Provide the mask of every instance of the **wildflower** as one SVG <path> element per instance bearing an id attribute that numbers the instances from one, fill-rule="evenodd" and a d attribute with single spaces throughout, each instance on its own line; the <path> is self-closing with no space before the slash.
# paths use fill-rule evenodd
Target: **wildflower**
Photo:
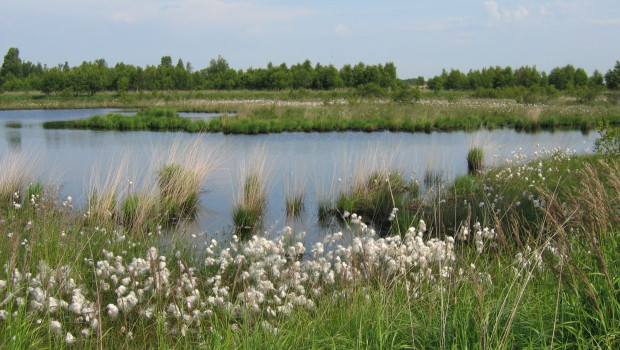
<path id="1" fill-rule="evenodd" d="M 70 345 L 74 343 L 75 343 L 76 339 L 71 333 L 67 332 L 65 339 L 66 343 Z"/>
<path id="2" fill-rule="evenodd" d="M 50 322 L 50 328 L 54 333 L 59 334 L 60 334 L 62 326 L 61 325 L 59 321 L 53 320 L 51 321 Z"/>
<path id="3" fill-rule="evenodd" d="M 113 304 L 108 304 L 106 308 L 107 308 L 108 315 L 113 321 L 118 315 L 119 309 Z"/>
<path id="4" fill-rule="evenodd" d="M 21 204 L 17 203 L 15 203 L 14 201 L 13 206 L 16 210 L 21 208 Z"/>

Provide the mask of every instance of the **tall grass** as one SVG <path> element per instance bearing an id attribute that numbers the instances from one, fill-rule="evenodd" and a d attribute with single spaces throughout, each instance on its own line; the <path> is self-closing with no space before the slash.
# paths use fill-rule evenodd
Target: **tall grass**
<path id="1" fill-rule="evenodd" d="M 264 149 L 256 149 L 244 163 L 240 165 L 240 180 L 235 203 L 233 207 L 233 221 L 236 231 L 246 236 L 258 230 L 262 227 L 262 220 L 265 213 L 267 202 L 267 195 L 269 187 L 268 178 L 269 167 L 266 155 Z"/>
<path id="2" fill-rule="evenodd" d="M 289 175 L 285 180 L 284 184 L 285 190 L 285 201 L 286 213 L 288 217 L 293 217 L 302 213 L 305 208 L 305 195 L 307 190 L 306 179 L 303 177 L 306 172 L 304 166 L 299 164 L 293 166 L 293 169 Z"/>
<path id="3" fill-rule="evenodd" d="M 478 173 L 482 170 L 482 166 L 484 157 L 484 151 L 478 147 L 474 147 L 469 150 L 467 156 L 467 164 L 468 172 L 474 174 Z"/>
<path id="4" fill-rule="evenodd" d="M 15 203 L 19 204 L 23 200 L 24 192 L 36 175 L 36 165 L 38 158 L 29 151 L 8 151 L 0 157 L 0 167 L 2 174 L 0 177 L 0 204 L 2 205 Z M 26 198 L 27 202 L 30 198 Z"/>

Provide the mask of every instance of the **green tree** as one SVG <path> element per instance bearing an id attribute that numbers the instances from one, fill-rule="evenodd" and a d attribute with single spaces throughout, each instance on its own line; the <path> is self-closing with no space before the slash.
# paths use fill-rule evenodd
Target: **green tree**
<path id="1" fill-rule="evenodd" d="M 587 86 L 591 87 L 600 87 L 604 86 L 604 78 L 602 74 L 597 70 L 595 70 L 592 75 L 592 76 L 588 78 Z"/>
<path id="2" fill-rule="evenodd" d="M 458 70 L 451 69 L 450 74 L 449 72 L 444 83 L 444 88 L 452 90 L 462 90 L 466 89 L 468 85 L 467 76 L 463 73 Z"/>
<path id="3" fill-rule="evenodd" d="M 291 83 L 293 88 L 297 89 L 301 88 L 308 89 L 312 87 L 313 82 L 315 78 L 315 71 L 311 64 L 310 60 L 305 60 L 302 64 L 298 64 L 291 66 L 290 71 L 291 71 L 292 81 Z"/>
<path id="4" fill-rule="evenodd" d="M 160 62 L 160 66 L 165 67 L 172 67 L 172 60 L 171 56 L 162 56 Z"/>
<path id="5" fill-rule="evenodd" d="M 4 60 L 1 68 L 0 69 L 0 76 L 4 77 L 5 76 L 10 73 L 14 76 L 18 78 L 22 77 L 22 71 L 21 73 L 22 63 L 19 57 L 19 50 L 13 47 L 8 49 L 8 53 L 4 56 Z"/>
<path id="6" fill-rule="evenodd" d="M 532 67 L 526 66 L 525 67 L 521 67 L 517 69 L 514 73 L 515 81 L 515 86 L 523 86 L 527 88 L 530 88 L 537 85 L 540 85 L 541 79 L 541 74 L 537 71 L 536 66 Z"/>
<path id="7" fill-rule="evenodd" d="M 58 92 L 64 90 L 66 87 L 66 73 L 64 73 L 59 69 L 55 67 L 45 72 L 42 76 L 39 89 L 44 93 L 48 95 L 54 92 Z"/>
<path id="8" fill-rule="evenodd" d="M 605 75 L 605 81 L 608 89 L 616 89 L 620 87 L 620 61 L 617 61 L 614 68 L 608 71 Z"/>

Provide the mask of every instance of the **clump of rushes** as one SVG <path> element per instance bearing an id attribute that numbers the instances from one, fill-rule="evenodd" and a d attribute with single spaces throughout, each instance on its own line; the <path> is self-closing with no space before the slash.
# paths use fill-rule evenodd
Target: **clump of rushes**
<path id="1" fill-rule="evenodd" d="M 151 193 L 135 193 L 127 196 L 122 202 L 120 210 L 122 222 L 125 227 L 126 228 L 132 231 L 140 231 L 144 229 L 152 230 L 161 223 L 162 219 L 158 212 L 157 203 L 158 199 Z"/>
<path id="2" fill-rule="evenodd" d="M 241 197 L 233 211 L 233 220 L 235 227 L 235 229 L 241 233 L 250 233 L 260 226 L 262 217 L 266 207 L 267 198 L 264 187 L 264 180 L 258 175 L 260 174 L 254 172 L 249 174 L 243 181 Z"/>
<path id="3" fill-rule="evenodd" d="M 111 169 L 104 173 L 100 170 L 100 166 L 93 166 L 88 191 L 88 197 L 86 217 L 94 224 L 99 225 L 110 220 L 116 220 L 118 217 L 117 207 L 118 201 L 118 194 L 120 193 L 122 185 L 127 175 L 127 167 L 128 161 L 126 156 L 123 156 L 113 167 L 110 163 L 106 168 Z"/>
<path id="4" fill-rule="evenodd" d="M 158 180 L 162 208 L 168 218 L 173 219 L 177 219 L 181 217 L 189 216 L 195 213 L 201 188 L 197 173 L 191 170 L 185 169 L 175 164 L 171 164 L 164 167 L 159 171 Z"/>
<path id="5" fill-rule="evenodd" d="M 371 174 L 368 178 L 366 182 L 353 186 L 348 192 L 341 192 L 337 202 L 337 209 L 343 213 L 345 212 L 356 213 L 368 218 L 380 229 L 385 227 L 389 228 L 393 219 L 392 215 L 395 208 L 406 206 L 409 201 L 416 198 L 419 193 L 419 186 L 414 182 L 404 180 L 402 176 L 399 172 L 378 171 Z"/>
<path id="6" fill-rule="evenodd" d="M 14 203 L 19 204 L 21 200 L 21 191 L 26 188 L 34 174 L 34 164 L 37 163 L 32 154 L 28 152 L 16 151 L 9 151 L 0 158 L 0 168 L 2 173 L 0 177 L 0 205 L 11 205 Z"/>
<path id="7" fill-rule="evenodd" d="M 216 170 L 220 163 L 220 145 L 207 144 L 206 138 L 198 137 L 186 142 L 179 140 L 174 141 L 168 150 L 168 156 L 159 164 L 163 164 L 157 172 L 157 184 L 159 189 L 160 205 L 160 211 L 164 218 L 168 221 L 190 216 L 194 214 L 197 208 L 199 196 L 202 191 L 202 185 L 211 174 Z"/>
<path id="8" fill-rule="evenodd" d="M 286 208 L 287 216 L 295 216 L 299 214 L 304 211 L 304 195 L 302 194 L 296 194 L 291 197 L 287 196 L 285 200 L 286 200 Z"/>
<path id="9" fill-rule="evenodd" d="M 241 166 L 241 175 L 240 186 L 237 192 L 237 198 L 233 210 L 233 220 L 235 231 L 246 236 L 261 227 L 263 216 L 266 208 L 267 200 L 268 185 L 265 180 L 268 178 L 267 173 L 266 153 L 262 149 L 253 152 L 250 156 L 251 162 L 247 167 Z"/>
<path id="10" fill-rule="evenodd" d="M 484 152 L 482 148 L 478 147 L 474 147 L 469 150 L 467 156 L 467 160 L 468 172 L 474 174 L 479 173 L 482 169 L 482 165 L 484 157 Z"/>
<path id="11" fill-rule="evenodd" d="M 286 212 L 289 217 L 297 215 L 304 211 L 305 203 L 305 189 L 306 191 L 304 180 L 300 175 L 304 171 L 300 171 L 296 174 L 291 174 L 286 181 L 285 186 L 285 194 Z"/>

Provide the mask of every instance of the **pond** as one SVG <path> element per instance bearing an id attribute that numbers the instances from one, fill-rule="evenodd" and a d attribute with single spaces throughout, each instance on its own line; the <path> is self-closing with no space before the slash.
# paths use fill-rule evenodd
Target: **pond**
<path id="1" fill-rule="evenodd" d="M 355 132 L 333 133 L 288 133 L 261 135 L 194 134 L 161 132 L 136 132 L 42 129 L 42 121 L 85 118 L 95 114 L 104 114 L 114 111 L 109 109 L 91 110 L 54 110 L 0 111 L 0 156 L 8 152 L 20 150 L 31 156 L 42 178 L 48 177 L 61 185 L 61 197 L 71 195 L 77 203 L 84 203 L 88 186 L 94 175 L 104 177 L 125 161 L 129 168 L 122 181 L 138 186 L 145 177 L 152 176 L 157 171 L 152 165 L 177 143 L 181 148 L 199 138 L 206 151 L 216 152 L 219 160 L 217 168 L 204 184 L 206 191 L 200 196 L 198 213 L 190 228 L 190 232 L 205 233 L 209 236 L 229 236 L 232 228 L 232 212 L 242 172 L 258 153 L 264 157 L 269 187 L 265 226 L 266 231 L 278 230 L 292 224 L 296 230 L 307 232 L 311 243 L 326 229 L 318 223 L 317 198 L 336 195 L 357 173 L 370 171 L 381 164 L 421 181 L 426 171 L 440 172 L 447 178 L 453 178 L 467 172 L 466 155 L 470 146 L 479 145 L 486 150 L 485 165 L 499 164 L 516 153 L 531 155 L 544 149 L 563 148 L 582 153 L 592 149 L 597 133 L 585 134 L 579 131 L 520 133 L 507 129 L 469 132 L 399 133 L 383 132 L 367 133 Z M 305 212 L 293 222 L 287 222 L 285 203 L 285 187 L 293 179 L 305 188 Z M 191 115 L 199 118 L 212 116 Z"/>

